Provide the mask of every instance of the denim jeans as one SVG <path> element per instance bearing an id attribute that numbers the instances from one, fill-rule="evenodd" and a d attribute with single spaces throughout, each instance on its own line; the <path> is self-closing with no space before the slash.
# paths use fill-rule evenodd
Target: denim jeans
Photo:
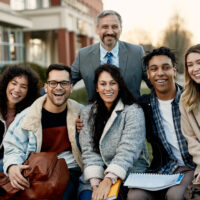
<path id="1" fill-rule="evenodd" d="M 69 169 L 69 172 L 70 176 L 69 181 L 65 190 L 64 194 L 62 198 L 62 200 L 73 200 L 71 199 L 76 200 L 77 198 L 77 191 L 79 183 L 79 177 L 80 177 L 82 173 L 79 167 L 75 168 L 73 168 Z"/>
<path id="2" fill-rule="evenodd" d="M 79 196 L 79 200 L 91 200 L 92 196 L 92 191 L 90 190 L 85 190 L 81 192 Z M 123 186 L 122 184 L 120 190 L 123 190 L 123 192 L 126 198 L 127 191 L 128 193 L 128 188 Z M 119 196 L 118 196 L 116 200 L 121 200 Z"/>
<path id="3" fill-rule="evenodd" d="M 3 172 L 3 159 L 0 159 L 0 172 Z"/>

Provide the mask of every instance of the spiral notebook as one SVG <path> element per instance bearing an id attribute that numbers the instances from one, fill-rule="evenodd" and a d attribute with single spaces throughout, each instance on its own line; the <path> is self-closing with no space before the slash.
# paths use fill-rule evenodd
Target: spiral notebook
<path id="1" fill-rule="evenodd" d="M 179 184 L 184 176 L 184 174 L 172 174 L 174 175 L 158 174 L 140 173 L 130 173 L 124 184 L 126 186 L 130 188 L 138 188 L 147 190 L 152 191 L 156 191 L 164 189 L 175 185 Z"/>

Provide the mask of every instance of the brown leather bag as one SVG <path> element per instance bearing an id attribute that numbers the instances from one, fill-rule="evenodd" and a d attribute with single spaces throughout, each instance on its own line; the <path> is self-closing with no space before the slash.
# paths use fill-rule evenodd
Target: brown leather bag
<path id="1" fill-rule="evenodd" d="M 52 200 L 61 199 L 63 195 L 67 185 L 69 178 L 69 174 L 67 165 L 64 159 L 58 159 L 56 152 L 43 152 L 39 153 L 32 153 L 29 158 L 24 164 L 30 165 L 31 169 L 27 169 L 23 171 L 24 177 L 28 179 L 30 183 L 30 188 L 25 189 L 24 191 L 15 189 L 12 187 L 8 177 L 3 174 L 4 178 L 0 175 L 0 188 L 1 186 L 0 195 L 0 199 L 4 200 L 12 198 L 15 199 L 26 200 L 30 199 L 34 200 L 38 199 L 42 200 L 43 199 L 47 199 Z"/>

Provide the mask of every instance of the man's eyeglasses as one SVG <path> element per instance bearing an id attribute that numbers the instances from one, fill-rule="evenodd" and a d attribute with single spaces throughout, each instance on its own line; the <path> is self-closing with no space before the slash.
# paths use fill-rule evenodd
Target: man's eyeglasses
<path id="1" fill-rule="evenodd" d="M 56 88 L 59 83 L 61 87 L 65 89 L 65 88 L 69 88 L 70 84 L 71 84 L 70 81 L 62 81 L 58 82 L 53 80 L 51 81 L 47 81 L 47 85 L 48 83 L 49 87 L 54 88 Z"/>

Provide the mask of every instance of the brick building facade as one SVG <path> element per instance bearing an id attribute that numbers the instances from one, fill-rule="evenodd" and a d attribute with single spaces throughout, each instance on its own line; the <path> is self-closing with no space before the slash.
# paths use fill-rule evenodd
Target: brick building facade
<path id="1" fill-rule="evenodd" d="M 63 63 L 67 65 L 71 65 L 75 58 L 78 50 L 82 47 L 92 44 L 96 36 L 95 29 L 95 19 L 98 13 L 102 11 L 103 7 L 102 0 L 0 0 L 0 17 L 5 13 L 11 16 L 11 20 L 0 18 L 0 44 L 1 48 L 0 53 L 0 66 L 6 64 L 17 63 L 26 61 L 30 62 L 34 62 L 43 66 L 46 67 L 51 63 Z M 5 37 L 3 38 L 5 34 L 5 30 L 7 30 L 7 41 Z M 9 53 L 9 57 L 5 55 Z M 7 42 L 7 47 L 4 43 Z"/>

